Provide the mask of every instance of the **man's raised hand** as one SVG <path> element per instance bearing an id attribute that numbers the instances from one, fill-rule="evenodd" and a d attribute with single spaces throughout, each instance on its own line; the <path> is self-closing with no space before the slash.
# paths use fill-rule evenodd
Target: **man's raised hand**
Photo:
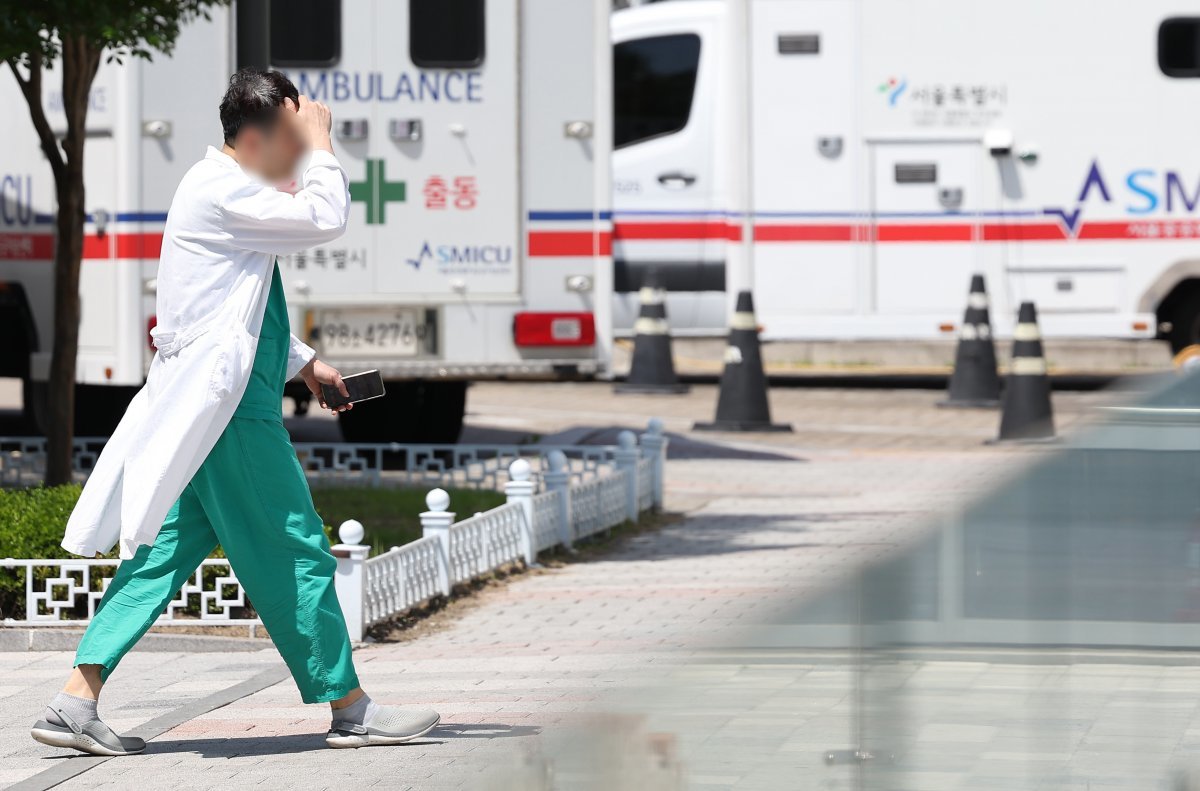
<path id="1" fill-rule="evenodd" d="M 294 112 L 290 117 L 297 130 L 308 142 L 311 148 L 332 152 L 330 133 L 332 122 L 331 111 L 325 104 L 311 100 L 301 95 L 297 104 L 289 98 L 284 100 L 285 109 Z"/>

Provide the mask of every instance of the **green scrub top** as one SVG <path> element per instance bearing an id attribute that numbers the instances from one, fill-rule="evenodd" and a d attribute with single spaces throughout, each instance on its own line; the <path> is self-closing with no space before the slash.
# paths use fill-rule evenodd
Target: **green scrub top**
<path id="1" fill-rule="evenodd" d="M 282 402 L 290 345 L 290 326 L 285 295 L 277 264 L 274 268 L 268 300 L 265 311 L 252 370 L 246 390 L 234 414 L 234 418 L 249 418 L 282 421 Z"/>

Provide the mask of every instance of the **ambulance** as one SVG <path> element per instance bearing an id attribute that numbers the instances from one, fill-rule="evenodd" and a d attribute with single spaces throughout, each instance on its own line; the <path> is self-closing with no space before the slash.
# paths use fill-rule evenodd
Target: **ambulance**
<path id="1" fill-rule="evenodd" d="M 1010 334 L 1019 302 L 1035 301 L 1045 336 L 1169 340 L 1177 348 L 1200 341 L 1200 11 L 1168 0 L 1014 0 L 1002 4 L 935 0 L 675 0 L 614 13 L 614 254 L 617 326 L 632 324 L 638 287 L 652 271 L 668 290 L 668 314 L 675 334 L 723 333 L 733 293 L 751 288 L 765 339 L 774 340 L 908 340 L 952 337 L 961 318 L 971 273 L 986 274 L 997 331 Z"/>
<path id="2" fill-rule="evenodd" d="M 334 115 L 334 147 L 349 173 L 352 207 L 349 231 L 338 241 L 279 260 L 295 332 L 345 374 L 379 368 L 389 391 L 384 403 L 341 415 L 343 435 L 350 441 L 454 441 L 462 424 L 468 382 L 509 377 L 572 378 L 606 373 L 611 346 L 610 57 L 608 0 L 242 0 L 186 27 L 172 56 L 103 66 L 92 89 L 86 154 L 87 224 L 81 279 L 82 319 L 78 365 L 80 434 L 107 434 L 142 381 L 154 352 L 147 332 L 154 326 L 155 276 L 166 212 L 179 179 L 221 137 L 217 108 L 230 73 L 240 66 L 272 67 L 287 73 L 303 93 L 328 104 Z M 53 182 L 12 74 L 0 73 L 0 102 L 10 110 L 0 131 L 0 359 L 0 376 L 20 377 L 35 413 L 47 381 L 52 325 Z M 55 72 L 48 73 L 46 103 L 56 130 L 65 127 Z M 289 390 L 306 407 L 306 390 Z"/>

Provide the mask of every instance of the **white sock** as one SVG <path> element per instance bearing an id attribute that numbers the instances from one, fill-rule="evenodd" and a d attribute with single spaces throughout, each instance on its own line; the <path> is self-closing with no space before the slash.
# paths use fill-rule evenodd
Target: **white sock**
<path id="1" fill-rule="evenodd" d="M 365 692 L 359 699 L 349 706 L 334 710 L 333 715 L 334 721 L 351 723 L 359 725 L 364 725 L 378 713 L 379 707 Z"/>

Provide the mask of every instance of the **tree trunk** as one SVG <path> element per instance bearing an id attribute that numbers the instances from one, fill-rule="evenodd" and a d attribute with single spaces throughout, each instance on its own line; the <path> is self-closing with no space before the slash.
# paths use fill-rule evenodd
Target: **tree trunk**
<path id="1" fill-rule="evenodd" d="M 84 151 L 86 120 L 91 86 L 99 65 L 100 51 L 82 37 L 67 37 L 62 43 L 62 100 L 67 123 L 65 136 L 61 145 L 65 167 L 56 175 L 57 213 L 57 240 L 55 254 L 54 335 L 48 392 L 47 461 L 45 484 L 54 485 L 71 482 L 73 474 L 73 448 L 76 384 L 76 368 L 81 310 L 79 287 L 86 214 L 84 174 Z"/>

